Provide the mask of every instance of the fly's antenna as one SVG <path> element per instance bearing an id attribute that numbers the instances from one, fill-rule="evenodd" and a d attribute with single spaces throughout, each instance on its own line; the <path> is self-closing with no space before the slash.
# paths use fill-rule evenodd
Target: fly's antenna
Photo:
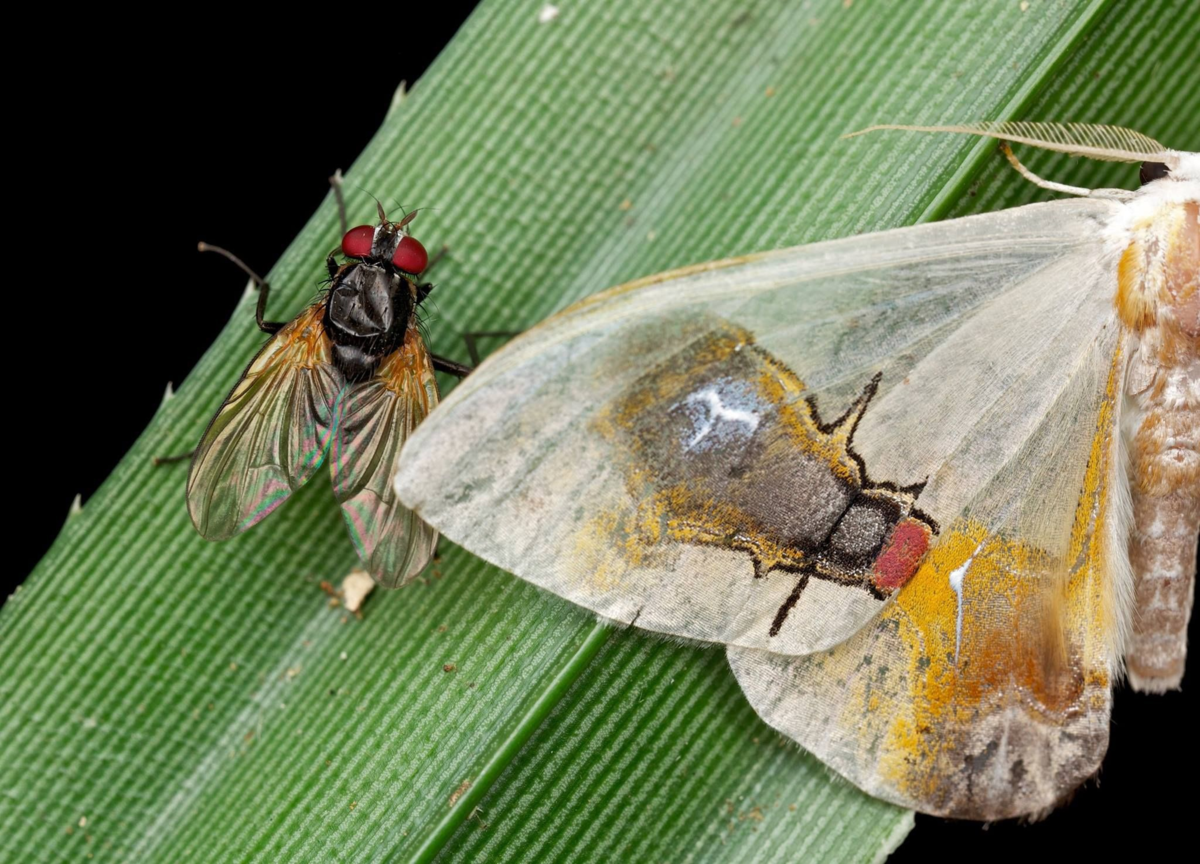
<path id="1" fill-rule="evenodd" d="M 877 125 L 842 136 L 849 138 L 875 131 L 888 130 L 957 133 L 996 138 L 1007 142 L 1026 144 L 1044 149 L 1098 160 L 1128 162 L 1158 162 L 1173 166 L 1178 155 L 1150 137 L 1136 131 L 1117 126 L 1073 123 L 984 121 L 976 123 L 938 126 L 902 125 L 889 124 Z"/>
<path id="2" fill-rule="evenodd" d="M 358 184 L 353 184 L 354 188 L 371 198 L 375 201 L 377 209 L 377 213 L 381 222 L 386 222 L 387 220 L 386 213 L 380 200 L 373 194 Z M 341 180 L 339 171 L 339 181 Z"/>
<path id="3" fill-rule="evenodd" d="M 408 211 L 393 198 L 393 202 L 405 213 L 404 218 L 397 224 L 401 227 L 406 226 L 415 219 L 420 212 L 429 211 L 436 211 L 437 208 L 429 207 L 416 207 L 410 212 Z"/>

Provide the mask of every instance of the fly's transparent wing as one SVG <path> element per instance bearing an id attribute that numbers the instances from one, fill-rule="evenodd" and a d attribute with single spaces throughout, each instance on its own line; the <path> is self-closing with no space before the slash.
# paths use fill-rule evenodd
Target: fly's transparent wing
<path id="1" fill-rule="evenodd" d="M 409 329 L 404 345 L 383 361 L 374 379 L 348 388 L 338 407 L 338 420 L 331 460 L 333 486 L 356 549 L 374 579 L 385 587 L 396 587 L 416 577 L 433 556 L 438 532 L 398 501 L 392 482 L 401 447 L 415 428 L 439 401 L 436 380 L 430 357 L 416 328 Z"/>
<path id="2" fill-rule="evenodd" d="M 331 363 L 330 344 L 322 325 L 323 305 L 317 302 L 274 335 L 257 355 L 211 421 L 192 460 L 187 487 L 188 510 L 198 533 L 210 540 L 224 540 L 256 524 L 275 510 L 320 468 L 330 442 L 334 407 L 343 379 Z"/>
<path id="3" fill-rule="evenodd" d="M 703 265 L 631 284 L 579 303 L 518 338 L 473 373 L 409 440 L 396 479 L 401 498 L 438 529 L 479 556 L 606 617 L 655 631 L 783 654 L 806 654 L 839 644 L 880 613 L 951 526 L 968 512 L 986 527 L 1007 519 L 1031 546 L 1065 555 L 1070 529 L 1040 516 L 1073 508 L 1084 466 L 1071 465 L 1038 489 L 1039 506 L 977 495 L 1018 460 L 1046 413 L 1073 410 L 1069 384 L 1107 332 L 1115 332 L 1110 293 L 1095 290 L 1103 275 L 1101 230 L 1117 203 L 1075 199 Z"/>

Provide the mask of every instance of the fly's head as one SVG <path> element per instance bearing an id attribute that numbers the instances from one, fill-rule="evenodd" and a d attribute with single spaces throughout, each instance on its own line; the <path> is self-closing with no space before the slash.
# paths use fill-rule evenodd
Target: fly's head
<path id="1" fill-rule="evenodd" d="M 398 305 L 416 305 L 424 298 L 428 286 L 418 286 L 417 280 L 428 265 L 429 257 L 425 247 L 408 233 L 408 226 L 418 211 L 407 214 L 398 222 L 389 221 L 382 207 L 378 205 L 379 225 L 360 225 L 347 231 L 342 240 L 341 251 L 348 258 L 357 260 L 338 275 L 339 280 L 353 271 L 361 271 L 359 275 L 381 283 L 390 283 L 391 292 Z"/>

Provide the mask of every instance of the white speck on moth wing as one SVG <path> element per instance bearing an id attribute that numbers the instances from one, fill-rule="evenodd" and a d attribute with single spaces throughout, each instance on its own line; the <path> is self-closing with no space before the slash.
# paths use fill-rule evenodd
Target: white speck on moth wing
<path id="1" fill-rule="evenodd" d="M 963 587 L 965 576 L 982 545 L 981 543 L 963 564 L 953 570 L 949 575 L 949 583 L 956 596 L 957 613 L 956 618 L 956 630 L 955 663 L 958 663 L 961 641 L 963 618 Z"/>
<path id="2" fill-rule="evenodd" d="M 706 450 L 729 445 L 745 446 L 753 436 L 761 422 L 763 408 L 768 406 L 753 391 L 752 387 L 746 382 L 725 378 L 704 387 L 689 395 L 672 408 L 684 411 L 693 426 L 683 442 L 683 450 L 692 450 L 698 447 Z"/>

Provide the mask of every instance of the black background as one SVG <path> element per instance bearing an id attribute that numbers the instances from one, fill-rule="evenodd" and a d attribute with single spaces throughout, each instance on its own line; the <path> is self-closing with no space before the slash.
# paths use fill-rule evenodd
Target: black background
<path id="1" fill-rule="evenodd" d="M 312 21 L 313 44 L 301 51 L 279 49 L 262 35 L 241 32 L 229 22 L 196 22 L 186 43 L 139 44 L 136 63 L 126 63 L 112 41 L 88 40 L 58 46 L 71 58 L 74 85 L 51 93 L 29 86 L 10 100 L 26 164 L 14 167 L 28 220 L 9 246 L 10 275 L 34 262 L 63 267 L 61 277 L 74 284 L 65 292 L 36 272 L 9 284 L 9 332 L 17 334 L 26 398 L 19 410 L 36 420 L 26 428 L 10 422 L 10 460 L 28 517 L 7 541 L 17 560 L 5 594 L 19 583 L 51 544 L 77 492 L 87 500 L 153 416 L 168 381 L 180 382 L 226 323 L 245 283 L 224 260 L 194 251 L 200 238 L 233 249 L 261 273 L 271 266 L 327 193 L 327 175 L 351 164 L 380 124 L 399 80 L 415 81 L 466 17 L 470 4 L 443 4 L 416 23 L 410 10 L 396 10 L 405 27 L 390 46 L 330 41 L 325 23 Z M 1191 695 L 1143 696 L 1122 688 L 1116 694 L 1110 750 L 1099 779 L 1081 789 L 1073 802 L 1039 823 L 982 826 L 918 816 L 917 827 L 891 860 L 898 862 L 1012 860 L 1017 857 L 1106 857 L 1125 837 L 1139 844 L 1189 828 L 1194 820 L 1196 750 Z M 21 174 L 26 167 L 59 179 L 27 184 Z M 58 112 L 69 98 L 72 126 L 65 128 Z"/>

